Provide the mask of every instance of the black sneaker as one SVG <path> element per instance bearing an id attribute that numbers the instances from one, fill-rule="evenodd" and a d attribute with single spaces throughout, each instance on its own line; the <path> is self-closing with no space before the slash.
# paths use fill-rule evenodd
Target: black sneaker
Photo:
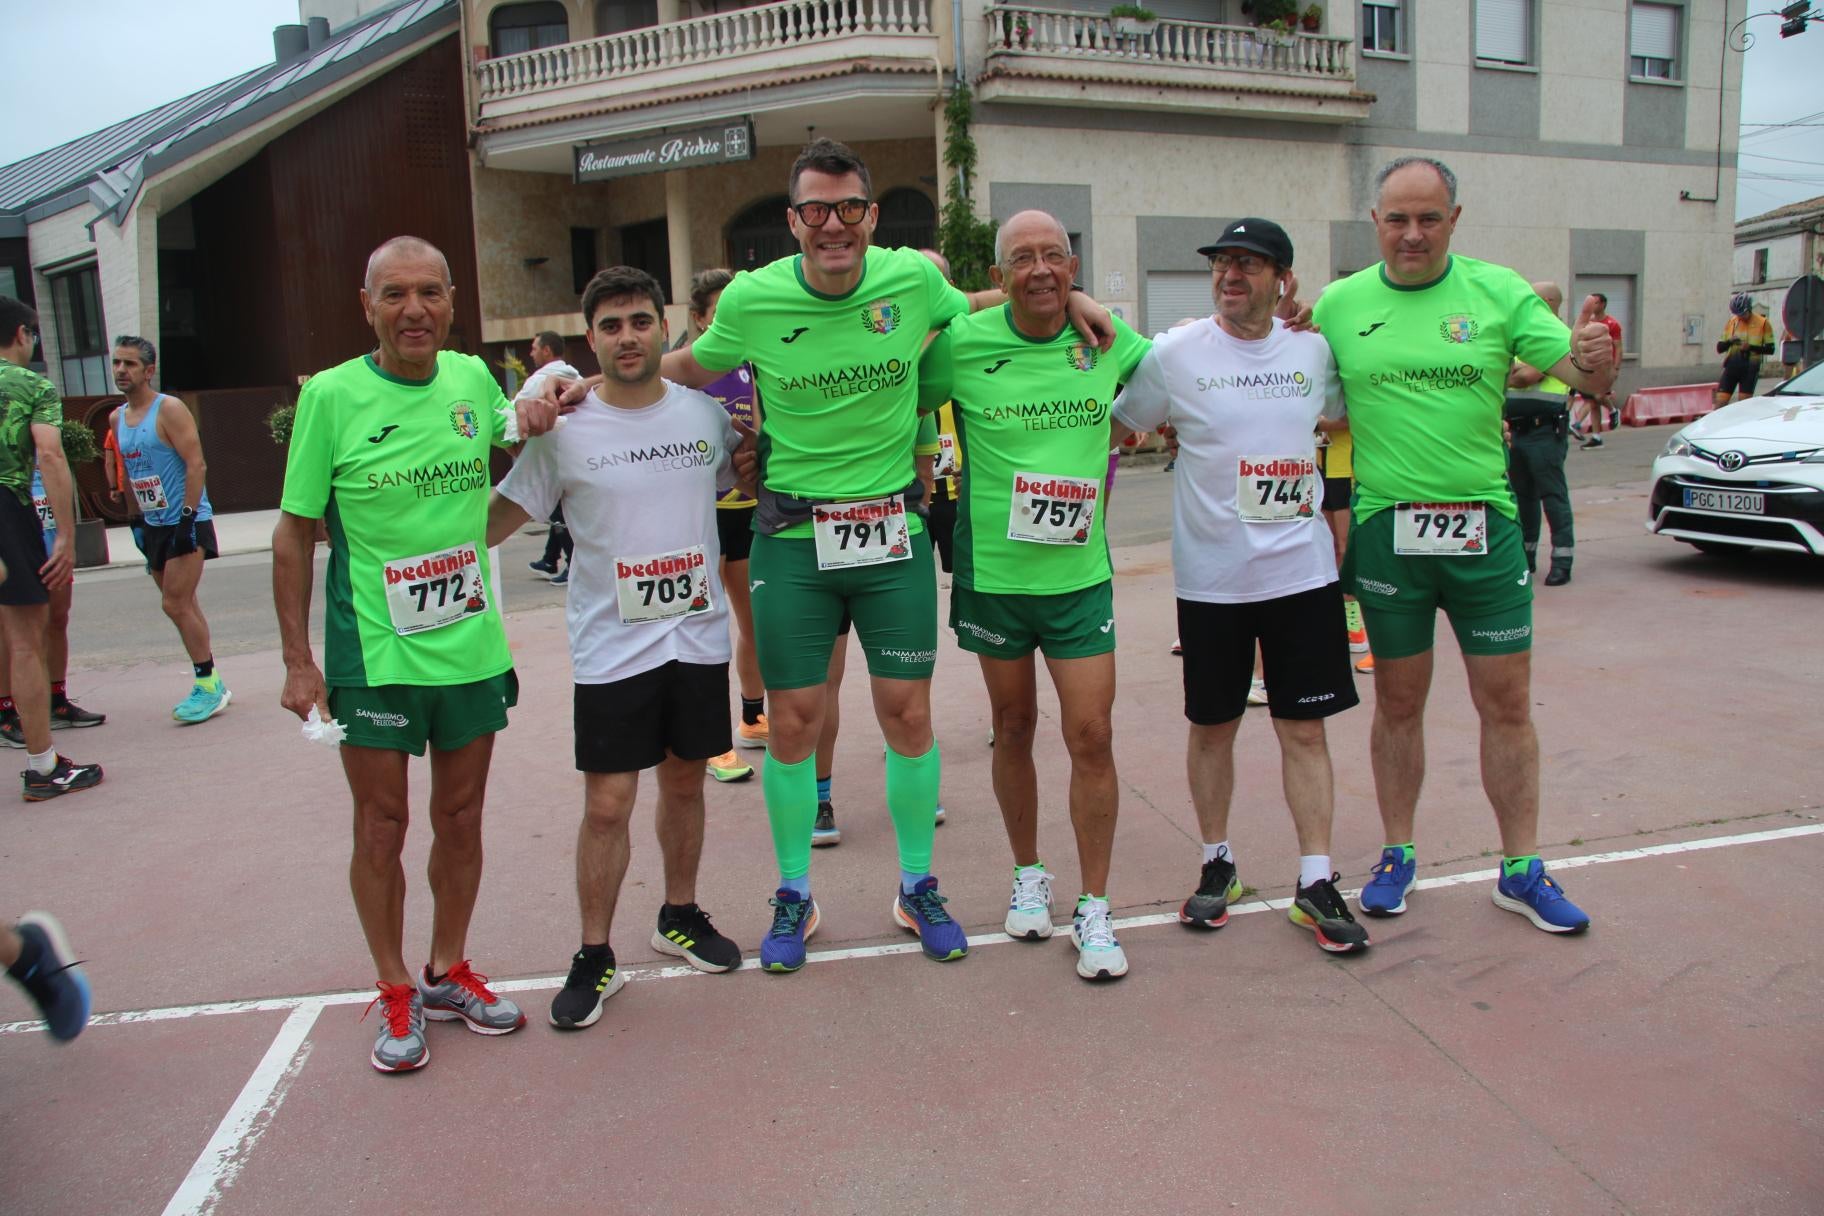
<path id="1" fill-rule="evenodd" d="M 1314 930 L 1318 946 L 1328 952 L 1341 953 L 1363 949 L 1371 944 L 1367 931 L 1355 921 L 1334 884 L 1339 875 L 1334 873 L 1331 878 L 1317 881 L 1308 887 L 1295 884 L 1295 898 L 1287 914 L 1293 924 Z"/>
<path id="2" fill-rule="evenodd" d="M 0 715 L 0 742 L 9 747 L 23 749 L 27 746 L 23 734 L 21 722 L 16 711 L 7 711 Z"/>
<path id="3" fill-rule="evenodd" d="M 603 1003 L 625 983 L 625 976 L 617 968 L 612 950 L 604 947 L 598 950 L 581 949 L 573 957 L 571 967 L 562 989 L 553 1000 L 549 1015 L 551 1025 L 563 1029 L 579 1029 L 592 1025 L 599 1019 Z"/>
<path id="4" fill-rule="evenodd" d="M 722 973 L 739 967 L 742 957 L 738 946 L 715 929 L 706 913 L 696 903 L 684 905 L 663 904 L 651 942 L 652 947 L 662 953 L 684 958 L 692 967 L 701 972 Z"/>
<path id="5" fill-rule="evenodd" d="M 27 801 L 44 801 L 69 793 L 91 788 L 103 780 L 103 771 L 100 766 L 77 764 L 59 755 L 52 773 L 41 775 L 30 769 L 23 771 L 23 798 Z"/>
<path id="6" fill-rule="evenodd" d="M 825 847 L 840 844 L 841 834 L 835 823 L 832 802 L 820 801 L 813 827 L 811 841 L 812 847 Z"/>
<path id="7" fill-rule="evenodd" d="M 558 567 L 554 562 L 547 561 L 542 558 L 528 563 L 529 569 L 549 577 L 556 574 Z"/>
<path id="8" fill-rule="evenodd" d="M 1228 904 L 1242 897 L 1242 888 L 1234 864 L 1225 857 L 1211 860 L 1203 865 L 1198 889 L 1181 908 L 1178 919 L 1182 925 L 1203 929 L 1216 929 L 1225 925 L 1229 919 Z"/>
<path id="9" fill-rule="evenodd" d="M 79 728 L 99 726 L 105 723 L 107 715 L 86 710 L 67 699 L 58 702 L 54 702 L 51 707 L 50 716 L 52 729 Z"/>

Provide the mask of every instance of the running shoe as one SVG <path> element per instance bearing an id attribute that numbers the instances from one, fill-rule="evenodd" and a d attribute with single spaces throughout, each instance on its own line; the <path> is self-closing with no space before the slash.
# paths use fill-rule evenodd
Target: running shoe
<path id="1" fill-rule="evenodd" d="M 195 681 L 189 696 L 172 710 L 173 718 L 184 724 L 197 724 L 207 720 L 225 708 L 231 700 L 231 694 L 219 674 Z"/>
<path id="2" fill-rule="evenodd" d="M 1364 654 L 1362 658 L 1354 664 L 1354 670 L 1361 674 L 1373 674 L 1375 669 L 1374 655 L 1370 652 Z"/>
<path id="3" fill-rule="evenodd" d="M 966 935 L 962 927 L 953 920 L 943 907 L 947 900 L 938 893 L 938 879 L 928 874 L 909 894 L 901 889 L 894 903 L 893 914 L 895 920 L 901 927 L 918 934 L 924 954 L 937 961 L 951 961 L 964 957 L 968 951 Z"/>
<path id="4" fill-rule="evenodd" d="M 1359 895 L 1359 904 L 1364 914 L 1383 917 L 1399 915 L 1406 911 L 1405 897 L 1414 885 L 1416 876 L 1416 860 L 1406 860 L 1404 849 L 1391 847 L 1384 849 L 1368 883 Z"/>
<path id="5" fill-rule="evenodd" d="M 626 983 L 626 975 L 617 968 L 612 950 L 604 947 L 597 950 L 580 949 L 573 957 L 570 969 L 562 988 L 553 999 L 548 1016 L 549 1024 L 560 1029 L 580 1029 L 594 1024 L 599 1019 L 604 1002 Z"/>
<path id="6" fill-rule="evenodd" d="M 551 585 L 560 586 L 567 586 L 570 578 L 570 567 L 565 567 L 564 569 L 550 578 L 549 581 Z"/>
<path id="7" fill-rule="evenodd" d="M 1051 874 L 1038 866 L 1016 867 L 1004 930 L 1009 937 L 1018 940 L 1036 941 L 1050 938 L 1054 931 L 1051 912 Z"/>
<path id="8" fill-rule="evenodd" d="M 841 833 L 835 823 L 832 803 L 826 800 L 819 802 L 811 838 L 811 847 L 825 847 L 837 845 L 841 840 Z"/>
<path id="9" fill-rule="evenodd" d="M 1561 586 L 1567 584 L 1571 581 L 1571 571 L 1569 567 L 1555 565 L 1550 568 L 1543 581 L 1545 586 L 1552 587 Z"/>
<path id="10" fill-rule="evenodd" d="M 706 763 L 707 773 L 720 783 L 731 783 L 743 781 L 751 777 L 754 768 L 741 762 L 733 749 L 710 759 Z"/>
<path id="11" fill-rule="evenodd" d="M 715 929 L 708 916 L 695 902 L 684 905 L 662 905 L 651 942 L 652 947 L 661 953 L 683 958 L 696 970 L 708 973 L 724 973 L 739 967 L 742 959 L 740 947 Z"/>
<path id="12" fill-rule="evenodd" d="M 936 825 L 941 825 L 945 823 L 947 814 L 946 809 L 941 801 L 935 806 L 934 819 Z"/>
<path id="13" fill-rule="evenodd" d="M 7 972 L 23 989 L 37 1007 L 51 1036 L 61 1042 L 73 1041 L 87 1025 L 91 1010 L 91 991 L 80 963 L 76 960 L 58 921 L 46 912 L 32 912 L 21 918 L 15 929 L 26 945 L 21 957 Z M 30 968 L 20 968 L 27 954 L 35 956 Z"/>
<path id="14" fill-rule="evenodd" d="M 1228 904 L 1242 898 L 1243 890 L 1235 866 L 1227 857 L 1218 857 L 1203 864 L 1198 888 L 1180 909 L 1179 922 L 1190 927 L 1213 930 L 1223 927 L 1229 920 Z"/>
<path id="15" fill-rule="evenodd" d="M 1333 874 L 1330 879 L 1319 880 L 1308 886 L 1296 883 L 1294 901 L 1288 912 L 1289 920 L 1295 925 L 1313 930 L 1317 945 L 1326 952 L 1343 953 L 1366 948 L 1371 944 L 1366 930 L 1355 921 L 1334 884 L 1341 874 Z"/>
<path id="16" fill-rule="evenodd" d="M 1605 442 L 1601 435 L 1592 433 L 1586 436 L 1580 444 L 1580 448 L 1584 450 L 1590 450 L 1603 447 Z"/>
<path id="17" fill-rule="evenodd" d="M 1171 654 L 1182 657 L 1183 651 L 1182 649 L 1181 638 L 1175 637 L 1170 649 Z"/>
<path id="18" fill-rule="evenodd" d="M 1119 979 L 1128 973 L 1128 963 L 1114 933 L 1109 906 L 1106 900 L 1088 900 L 1079 903 L 1073 921 L 1071 938 L 1078 951 L 1077 972 L 1080 977 L 1093 982 Z"/>
<path id="19" fill-rule="evenodd" d="M 549 577 L 554 575 L 559 571 L 556 564 L 542 558 L 528 563 L 529 569 Z"/>
<path id="20" fill-rule="evenodd" d="M 1511 876 L 1503 873 L 1491 895 L 1496 906 L 1525 916 L 1538 928 L 1547 932 L 1569 934 L 1581 933 L 1590 926 L 1590 918 L 1568 899 L 1559 884 L 1545 873 L 1542 860 L 1533 857 L 1524 873 Z"/>
<path id="21" fill-rule="evenodd" d="M 22 772 L 24 801 L 45 801 L 69 793 L 92 788 L 103 780 L 102 766 L 77 764 L 58 754 L 52 773 L 40 774 L 29 768 Z"/>
<path id="22" fill-rule="evenodd" d="M 515 1003 L 496 994 L 486 986 L 487 977 L 473 971 L 468 961 L 464 960 L 455 964 L 439 983 L 431 983 L 427 967 L 418 980 L 425 1019 L 441 1021 L 461 1020 L 471 1031 L 486 1035 L 501 1035 L 513 1032 L 526 1024 L 526 1017 Z"/>
<path id="23" fill-rule="evenodd" d="M 779 888 L 770 902 L 774 909 L 773 923 L 761 946 L 760 965 L 763 970 L 778 973 L 793 973 L 806 963 L 806 944 L 818 926 L 820 917 L 816 902 L 808 896 L 800 896 L 789 888 Z"/>
<path id="24" fill-rule="evenodd" d="M 66 698 L 52 704 L 50 714 L 52 729 L 79 728 L 99 726 L 105 723 L 107 715 L 86 710 Z"/>
<path id="25" fill-rule="evenodd" d="M 750 749 L 762 749 L 767 745 L 769 738 L 767 715 L 760 713 L 753 724 L 743 722 L 737 728 L 735 742 L 740 747 Z"/>
<path id="26" fill-rule="evenodd" d="M 381 1007 L 382 1025 L 370 1058 L 373 1068 L 385 1072 L 400 1072 L 418 1069 L 429 1063 L 430 1055 L 424 1030 L 425 1014 L 421 992 L 411 983 L 392 985 L 378 982 L 379 994 L 363 1014 L 363 1021 L 376 1004 Z"/>
<path id="27" fill-rule="evenodd" d="M 1361 627 L 1347 630 L 1349 652 L 1357 654 L 1366 654 L 1369 650 L 1369 642 L 1365 627 Z"/>
<path id="28" fill-rule="evenodd" d="M 1264 680 L 1259 678 L 1253 678 L 1245 701 L 1249 707 L 1265 706 L 1269 704 L 1269 699 Z"/>
<path id="29" fill-rule="evenodd" d="M 6 746 L 22 749 L 27 747 L 23 734 L 22 724 L 16 711 L 7 711 L 0 715 L 0 741 Z"/>

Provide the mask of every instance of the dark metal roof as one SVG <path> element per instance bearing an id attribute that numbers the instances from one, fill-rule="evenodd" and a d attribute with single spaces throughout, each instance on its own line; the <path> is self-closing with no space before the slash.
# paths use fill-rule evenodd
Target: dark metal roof
<path id="1" fill-rule="evenodd" d="M 459 19 L 458 0 L 409 0 L 337 31 L 325 44 L 285 65 L 270 64 L 0 170 L 0 214 L 30 210 L 34 220 L 81 202 L 91 181 L 98 205 L 109 206 L 123 218 L 146 172 L 189 157 L 261 119 L 305 99 L 380 58 Z"/>

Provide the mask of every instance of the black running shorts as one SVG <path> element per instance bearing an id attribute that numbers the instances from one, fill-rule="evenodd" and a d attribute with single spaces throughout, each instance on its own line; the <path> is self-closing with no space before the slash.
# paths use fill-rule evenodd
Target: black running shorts
<path id="1" fill-rule="evenodd" d="M 1289 719 L 1322 719 L 1358 705 L 1351 665 L 1340 582 L 1261 602 L 1232 604 L 1177 600 L 1178 630 L 1182 648 L 1186 719 L 1197 725 L 1219 725 L 1243 716 L 1252 677 L 1255 646 L 1259 642 L 1271 716 Z"/>

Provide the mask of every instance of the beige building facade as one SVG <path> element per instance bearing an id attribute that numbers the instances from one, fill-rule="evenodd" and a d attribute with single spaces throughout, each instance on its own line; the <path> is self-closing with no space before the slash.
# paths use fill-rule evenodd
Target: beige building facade
<path id="1" fill-rule="evenodd" d="M 1565 284 L 1570 300 L 1600 289 L 1623 324 L 1628 380 L 1676 383 L 1710 359 L 1701 338 L 1723 321 L 1731 280 L 1733 196 L 1741 56 L 1724 50 L 1725 30 L 1747 14 L 1744 0 L 1326 0 L 1315 29 L 1254 26 L 1263 5 L 1231 0 L 1151 0 L 1157 20 L 1136 27 L 1083 0 L 1040 7 L 973 0 L 793 0 L 750 6 L 723 0 L 463 0 L 484 339 L 521 342 L 543 327 L 574 333 L 576 288 L 583 270 L 624 260 L 655 270 L 680 300 L 690 272 L 711 265 L 747 266 L 792 249 L 784 224 L 785 169 L 810 134 L 849 141 L 871 164 L 876 197 L 892 208 L 887 243 L 925 243 L 945 195 L 943 104 L 958 77 L 973 89 L 978 175 L 966 188 L 979 214 L 996 220 L 1035 205 L 1057 214 L 1079 244 L 1085 286 L 1145 331 L 1209 308 L 1207 272 L 1195 251 L 1230 218 L 1257 213 L 1282 221 L 1296 242 L 1302 294 L 1379 260 L 1369 217 L 1376 169 L 1400 154 L 1436 156 L 1458 173 L 1463 211 L 1455 249 Z M 606 181 L 575 184 L 576 150 L 699 130 L 751 130 L 751 158 L 676 170 L 650 160 Z"/>

